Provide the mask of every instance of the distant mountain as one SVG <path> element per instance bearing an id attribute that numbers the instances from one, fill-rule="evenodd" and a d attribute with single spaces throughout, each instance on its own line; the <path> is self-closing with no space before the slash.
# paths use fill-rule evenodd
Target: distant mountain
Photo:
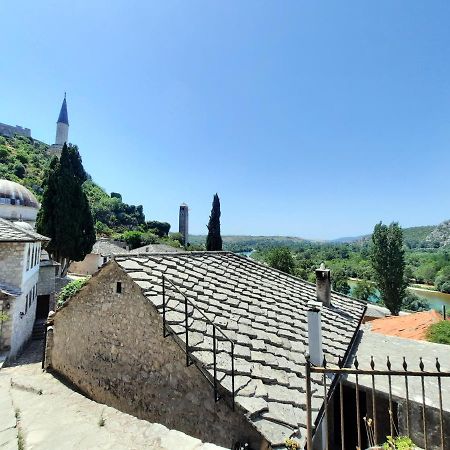
<path id="1" fill-rule="evenodd" d="M 351 243 L 364 240 L 365 238 L 366 240 L 369 235 L 361 235 L 363 236 L 349 237 L 345 237 L 334 239 L 328 242 L 335 243 Z"/>

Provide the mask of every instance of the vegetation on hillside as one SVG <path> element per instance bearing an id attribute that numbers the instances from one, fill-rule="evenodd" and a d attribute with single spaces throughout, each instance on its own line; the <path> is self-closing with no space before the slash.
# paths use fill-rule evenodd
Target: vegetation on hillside
<path id="1" fill-rule="evenodd" d="M 443 320 L 430 326 L 427 331 L 427 340 L 431 342 L 437 343 L 446 344 L 450 345 L 450 320 Z"/>
<path id="2" fill-rule="evenodd" d="M 143 232 L 150 230 L 155 230 L 154 234 L 161 238 L 168 235 L 170 223 L 154 221 L 146 222 L 142 206 L 129 205 L 123 202 L 120 194 L 116 193 L 109 195 L 88 176 L 83 185 L 83 189 L 87 196 L 91 208 L 97 234 L 103 236 L 107 236 L 132 230 L 137 230 Z M 11 138 L 0 136 L 0 177 L 23 184 L 33 192 L 41 202 L 43 191 L 43 183 L 50 165 L 52 158 L 47 152 L 49 146 L 39 141 L 26 137 L 17 135 Z"/>
<path id="3" fill-rule="evenodd" d="M 17 182 L 25 186 L 29 189 L 40 199 L 43 191 L 42 184 L 47 170 L 50 164 L 51 158 L 47 153 L 48 145 L 34 139 L 16 135 L 15 137 L 9 138 L 0 136 L 0 178 L 6 179 Z"/>

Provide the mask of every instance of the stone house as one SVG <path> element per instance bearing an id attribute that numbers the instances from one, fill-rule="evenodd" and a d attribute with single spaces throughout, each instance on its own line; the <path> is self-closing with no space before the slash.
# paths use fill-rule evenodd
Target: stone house
<path id="1" fill-rule="evenodd" d="M 148 244 L 129 251 L 130 254 L 156 253 L 164 253 L 181 252 L 185 251 L 181 248 L 177 248 L 169 245 L 163 244 Z"/>
<path id="2" fill-rule="evenodd" d="M 91 275 L 98 271 L 98 270 L 110 260 L 113 255 L 127 253 L 128 251 L 114 242 L 106 238 L 100 238 L 95 243 L 90 253 L 81 261 L 75 261 L 70 264 L 68 272 L 81 275 Z"/>
<path id="3" fill-rule="evenodd" d="M 226 252 L 186 252 L 117 256 L 93 276 L 86 286 L 55 312 L 49 323 L 45 365 L 68 379 L 91 398 L 147 420 L 158 422 L 210 442 L 230 448 L 238 441 L 247 442 L 254 450 L 283 447 L 286 438 L 294 438 L 304 446 L 306 429 L 305 353 L 314 349 L 322 339 L 323 352 L 329 362 L 348 358 L 364 314 L 365 305 L 361 302 L 330 291 L 329 270 L 319 269 L 317 286 L 275 270 L 250 259 Z M 314 379 L 312 395 L 313 417 L 317 416 L 322 403 L 320 379 Z M 310 302 L 321 300 L 322 326 L 317 334 L 309 334 L 317 309 L 312 310 Z"/>
<path id="4" fill-rule="evenodd" d="M 8 321 L 2 323 L 2 331 L 0 337 L 0 351 L 7 351 L 10 359 L 14 358 L 31 336 L 36 316 L 40 256 L 42 244 L 47 243 L 49 239 L 35 232 L 30 225 L 24 222 L 13 222 L 0 218 L 0 290 L 2 294 L 0 298 L 0 310 L 9 317 Z"/>

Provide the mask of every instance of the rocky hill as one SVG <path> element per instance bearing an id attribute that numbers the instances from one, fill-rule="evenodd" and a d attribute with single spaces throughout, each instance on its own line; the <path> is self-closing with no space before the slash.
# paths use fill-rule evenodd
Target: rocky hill
<path id="1" fill-rule="evenodd" d="M 443 222 L 437 226 L 426 236 L 425 241 L 428 244 L 433 247 L 443 247 L 450 246 L 450 220 L 448 220 Z"/>
<path id="2" fill-rule="evenodd" d="M 39 200 L 43 191 L 42 184 L 52 157 L 47 153 L 48 145 L 32 138 L 17 136 L 11 138 L 0 136 L 0 177 L 22 184 L 35 193 Z M 129 205 L 123 202 L 120 194 L 116 193 L 109 195 L 90 178 L 83 186 L 90 203 L 97 229 L 110 230 L 117 232 L 136 229 L 146 224 L 142 206 Z"/>

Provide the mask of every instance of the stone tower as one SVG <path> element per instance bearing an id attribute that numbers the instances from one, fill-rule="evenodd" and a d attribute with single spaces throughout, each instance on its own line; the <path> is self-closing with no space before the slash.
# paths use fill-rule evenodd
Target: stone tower
<path id="1" fill-rule="evenodd" d="M 183 202 L 180 206 L 179 215 L 179 232 L 182 236 L 183 240 L 183 245 L 188 245 L 188 205 L 184 203 Z"/>
<path id="2" fill-rule="evenodd" d="M 61 153 L 64 143 L 68 143 L 68 136 L 69 126 L 66 97 L 65 93 L 58 119 L 57 124 L 55 143 L 49 149 L 49 153 L 60 157 Z"/>

